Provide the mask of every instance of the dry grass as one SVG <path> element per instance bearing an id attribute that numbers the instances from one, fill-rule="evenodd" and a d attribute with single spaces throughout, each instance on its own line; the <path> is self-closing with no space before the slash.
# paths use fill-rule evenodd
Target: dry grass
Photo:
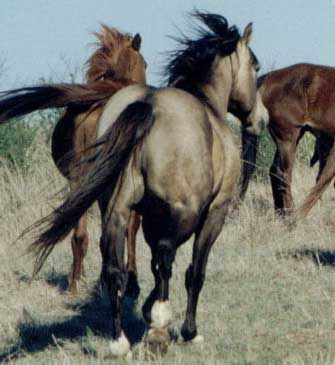
<path id="1" fill-rule="evenodd" d="M 205 343 L 201 347 L 173 344 L 164 358 L 150 358 L 140 345 L 135 352 L 135 363 L 186 364 L 333 364 L 335 360 L 335 254 L 333 242 L 335 216 L 332 209 L 331 190 L 327 193 L 308 219 L 290 231 L 273 213 L 270 187 L 254 183 L 238 213 L 232 214 L 224 228 L 211 254 L 206 280 L 198 308 L 198 331 L 205 336 Z M 32 259 L 21 255 L 27 246 L 27 238 L 14 246 L 10 246 L 24 228 L 49 212 L 59 201 L 52 196 L 64 186 L 64 182 L 52 164 L 44 145 L 35 152 L 33 169 L 27 177 L 2 169 L 0 173 L 0 233 L 0 361 L 6 361 L 10 364 L 100 364 L 112 362 L 108 350 L 108 328 L 105 320 L 109 316 L 108 307 L 102 299 L 89 295 L 100 273 L 100 256 L 98 248 L 99 220 L 96 214 L 91 214 L 90 227 L 91 242 L 86 266 L 88 289 L 76 298 L 67 295 L 65 290 L 71 259 L 69 238 L 55 250 L 36 281 L 29 285 L 29 278 L 32 267 Z M 187 243 L 178 253 L 171 288 L 171 301 L 173 306 L 175 330 L 179 328 L 183 320 L 185 307 L 184 272 L 190 260 L 191 244 Z M 139 269 L 141 289 L 140 304 L 152 286 L 152 277 L 148 269 L 149 253 L 141 234 L 138 244 Z M 315 172 L 299 165 L 295 172 L 294 193 L 296 201 L 300 201 L 314 181 Z M 129 306 L 125 320 L 129 331 L 134 339 L 140 339 L 144 329 L 141 320 L 132 314 Z"/>

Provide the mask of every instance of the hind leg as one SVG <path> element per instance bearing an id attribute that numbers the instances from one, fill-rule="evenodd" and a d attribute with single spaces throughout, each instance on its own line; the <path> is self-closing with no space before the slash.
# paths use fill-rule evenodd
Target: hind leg
<path id="1" fill-rule="evenodd" d="M 150 344 L 154 346 L 154 349 L 162 352 L 166 351 L 170 340 L 170 336 L 168 331 L 168 327 L 172 319 L 172 313 L 169 300 L 169 283 L 172 276 L 172 268 L 178 245 L 186 241 L 195 230 L 198 224 L 199 219 L 198 208 L 191 204 L 183 204 L 179 202 L 167 208 L 168 213 L 163 213 L 163 204 L 155 212 L 156 217 L 148 221 L 144 215 L 143 224 L 143 229 L 145 237 L 151 248 L 152 255 L 151 268 L 155 281 L 155 286 L 146 300 L 142 310 L 143 316 L 150 326 L 147 337 Z M 159 213 L 162 213 L 158 219 Z"/>
<path id="2" fill-rule="evenodd" d="M 84 264 L 83 262 L 85 257 L 87 253 L 88 245 L 87 220 L 87 214 L 84 214 L 79 221 L 74 231 L 71 242 L 72 245 L 73 259 L 72 271 L 70 275 L 70 284 L 69 288 L 72 293 L 77 293 L 79 288 L 80 282 L 85 276 Z"/>
<path id="3" fill-rule="evenodd" d="M 205 276 L 209 253 L 221 230 L 228 210 L 229 201 L 227 201 L 223 204 L 215 207 L 211 207 L 203 219 L 196 233 L 193 249 L 192 262 L 186 271 L 185 280 L 185 285 L 187 292 L 187 306 L 185 319 L 181 331 L 184 341 L 189 341 L 200 342 L 203 340 L 202 336 L 198 335 L 196 321 L 196 313 L 199 296 L 205 280 Z"/>
<path id="4" fill-rule="evenodd" d="M 138 276 L 136 262 L 136 235 L 139 229 L 141 221 L 141 216 L 134 211 L 132 211 L 130 215 L 127 232 L 127 264 L 128 278 L 126 291 L 125 295 L 130 298 L 137 299 L 140 292 L 140 288 L 138 282 Z"/>
<path id="5" fill-rule="evenodd" d="M 102 263 L 102 278 L 110 300 L 111 308 L 111 326 L 112 340 L 110 344 L 111 353 L 115 356 L 123 356 L 130 353 L 130 344 L 122 329 L 121 322 L 121 302 L 125 292 L 127 281 L 127 273 L 124 261 L 125 245 L 126 232 L 130 214 L 130 209 L 114 207 L 112 211 L 107 210 L 106 214 L 103 221 L 103 228 L 101 241 Z"/>

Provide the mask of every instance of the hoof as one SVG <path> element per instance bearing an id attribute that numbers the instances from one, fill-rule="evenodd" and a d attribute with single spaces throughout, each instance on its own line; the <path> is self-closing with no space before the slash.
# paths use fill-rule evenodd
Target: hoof
<path id="1" fill-rule="evenodd" d="M 116 340 L 112 340 L 110 343 L 110 349 L 113 356 L 117 357 L 121 357 L 126 356 L 127 358 L 129 357 L 131 358 L 130 344 L 124 333 L 125 332 L 122 332 L 120 337 Z"/>
<path id="2" fill-rule="evenodd" d="M 162 328 L 150 328 L 146 336 L 145 341 L 147 347 L 151 353 L 157 355 L 157 354 L 161 355 L 165 355 L 167 353 L 169 344 L 170 344 L 171 340 L 170 334 L 169 333 L 167 325 L 166 327 Z"/>
<path id="3" fill-rule="evenodd" d="M 87 283 L 85 278 L 84 277 L 80 277 L 82 278 L 78 280 L 77 279 L 69 280 L 69 282 L 68 291 L 71 293 L 69 294 L 75 295 L 79 294 L 83 289 L 87 288 Z"/>
<path id="4" fill-rule="evenodd" d="M 156 300 L 151 310 L 151 325 L 149 325 L 153 328 L 161 329 L 168 326 L 168 325 L 171 321 L 172 317 L 172 314 L 170 305 L 169 301 L 160 301 Z"/>
<path id="5" fill-rule="evenodd" d="M 191 339 L 181 338 L 183 339 L 178 340 L 179 345 L 180 344 L 183 344 L 188 345 L 188 344 L 192 345 L 192 344 L 196 345 L 200 345 L 204 343 L 204 337 L 201 335 L 197 335 Z"/>
<path id="6" fill-rule="evenodd" d="M 201 335 L 196 335 L 190 342 L 193 344 L 203 344 L 204 342 L 204 337 Z"/>

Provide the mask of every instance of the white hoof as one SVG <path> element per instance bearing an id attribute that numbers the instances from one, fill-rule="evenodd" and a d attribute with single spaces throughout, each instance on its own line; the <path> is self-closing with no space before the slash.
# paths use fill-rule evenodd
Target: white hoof
<path id="1" fill-rule="evenodd" d="M 155 301 L 155 302 L 151 310 L 151 315 L 152 323 L 149 325 L 153 328 L 162 328 L 167 326 L 170 322 L 172 318 L 172 314 L 170 305 L 169 301 Z"/>
<path id="2" fill-rule="evenodd" d="M 132 361 L 133 358 L 132 351 L 129 351 L 126 356 L 126 360 L 129 362 Z"/>
<path id="3" fill-rule="evenodd" d="M 192 342 L 190 343 L 195 344 L 200 344 L 204 343 L 204 337 L 202 335 L 198 335 L 190 341 Z"/>
<path id="4" fill-rule="evenodd" d="M 131 356 L 130 345 L 130 344 L 123 331 L 122 330 L 121 336 L 116 340 L 111 341 L 110 344 L 110 348 L 112 355 L 116 357 L 127 356 Z"/>

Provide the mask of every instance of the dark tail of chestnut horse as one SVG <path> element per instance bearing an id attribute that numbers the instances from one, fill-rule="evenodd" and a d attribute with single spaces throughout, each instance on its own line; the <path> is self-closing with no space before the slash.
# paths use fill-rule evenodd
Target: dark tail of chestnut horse
<path id="1" fill-rule="evenodd" d="M 298 208 L 296 212 L 296 218 L 298 219 L 306 217 L 308 213 L 313 207 L 317 202 L 328 187 L 331 182 L 335 176 L 335 143 L 331 149 L 326 163 L 320 175 L 316 184 L 310 192 L 307 197 L 304 201 L 301 207 Z"/>
<path id="2" fill-rule="evenodd" d="M 115 82 L 105 82 L 93 83 L 89 85 L 77 84 L 50 84 L 41 86 L 21 88 L 0 93 L 0 125 L 12 118 L 22 116 L 38 110 L 71 106 L 90 106 L 96 103 L 107 101 L 112 95 L 122 87 L 126 86 L 125 81 Z"/>
<path id="3" fill-rule="evenodd" d="M 82 183 L 76 190 L 72 191 L 66 201 L 51 214 L 28 229 L 28 231 L 34 230 L 42 227 L 42 232 L 36 240 L 31 245 L 29 251 L 35 252 L 37 256 L 34 269 L 34 276 L 38 273 L 50 253 L 56 244 L 67 236 L 76 225 L 81 216 L 85 213 L 90 206 L 95 202 L 108 186 L 109 191 L 113 192 L 118 182 L 129 162 L 132 155 L 137 151 L 143 140 L 152 127 L 154 120 L 151 104 L 145 101 L 138 101 L 128 106 L 121 114 L 109 130 L 95 144 L 100 146 L 99 150 L 96 152 L 94 160 L 88 168 L 88 173 Z"/>

